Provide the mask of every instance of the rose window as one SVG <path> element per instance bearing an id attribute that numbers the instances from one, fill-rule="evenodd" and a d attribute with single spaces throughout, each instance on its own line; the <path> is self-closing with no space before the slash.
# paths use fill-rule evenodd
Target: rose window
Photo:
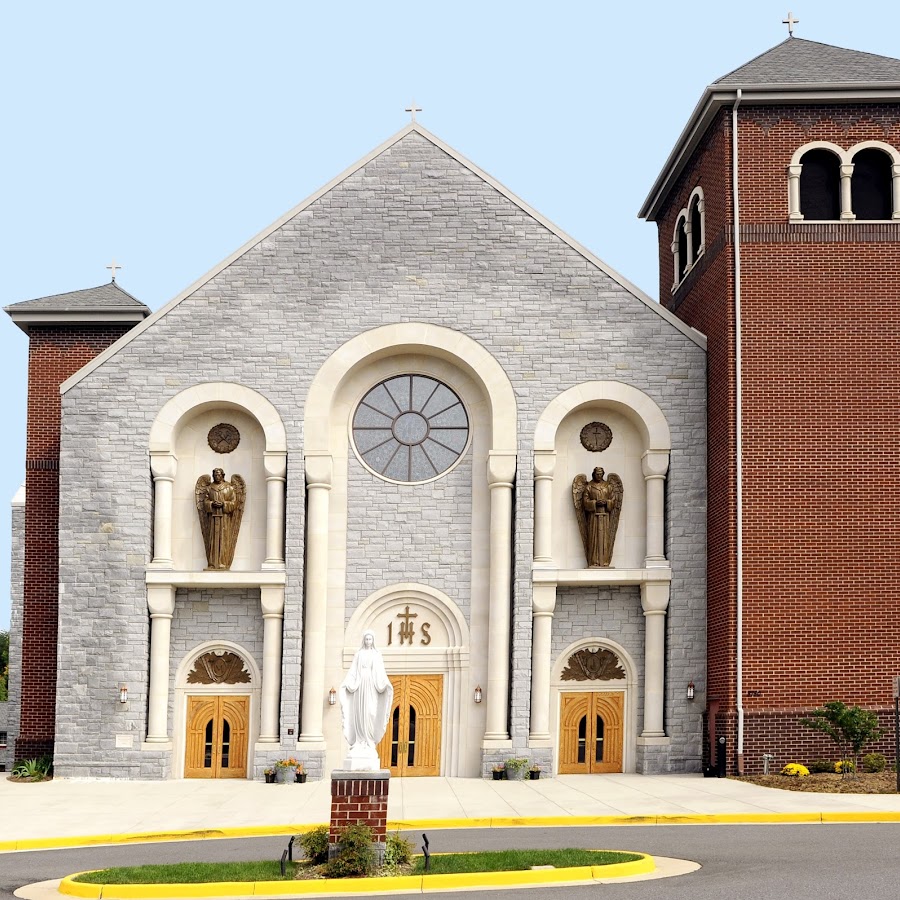
<path id="1" fill-rule="evenodd" d="M 354 444 L 360 457 L 373 472 L 393 481 L 412 483 L 430 480 L 448 471 L 457 461 L 465 449 L 469 433 L 468 416 L 460 398 L 449 387 L 433 378 L 421 375 L 403 375 L 390 378 L 373 388 L 363 397 L 353 417 L 352 431 Z"/>

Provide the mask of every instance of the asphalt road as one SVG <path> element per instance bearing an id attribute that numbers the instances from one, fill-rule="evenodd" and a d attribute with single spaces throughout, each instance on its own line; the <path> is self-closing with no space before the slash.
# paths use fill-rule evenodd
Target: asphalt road
<path id="1" fill-rule="evenodd" d="M 697 861 L 704 867 L 695 873 L 673 878 L 628 884 L 554 888 L 507 889 L 497 896 L 507 900 L 595 900 L 602 896 L 623 900 L 827 900 L 892 900 L 900 899 L 900 824 L 815 825 L 736 825 L 564 828 L 534 828 L 428 831 L 432 852 L 479 849 L 573 847 L 633 850 Z M 203 860 L 279 858 L 287 840 L 278 838 L 234 839 L 0 854 L 0 898 L 10 900 L 13 890 L 26 883 L 61 877 L 74 871 L 118 865 Z M 455 892 L 447 898 L 485 897 L 481 892 Z M 421 833 L 408 833 L 419 847 Z"/>

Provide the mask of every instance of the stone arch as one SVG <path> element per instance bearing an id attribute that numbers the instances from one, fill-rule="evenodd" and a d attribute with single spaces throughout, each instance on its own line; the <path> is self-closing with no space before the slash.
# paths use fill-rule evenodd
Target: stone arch
<path id="1" fill-rule="evenodd" d="M 620 411 L 637 426 L 645 441 L 645 449 L 649 451 L 671 451 L 671 435 L 665 416 L 655 401 L 638 388 L 616 381 L 592 381 L 583 383 L 567 390 L 549 402 L 539 418 L 535 431 L 535 451 L 553 452 L 555 448 L 557 430 L 564 419 L 571 413 L 583 407 L 600 403 Z"/>
<path id="2" fill-rule="evenodd" d="M 399 323 L 379 327 L 352 338 L 334 352 L 318 371 L 310 387 L 304 414 L 305 452 L 310 455 L 330 453 L 329 426 L 333 399 L 343 381 L 357 367 L 385 356 L 406 353 L 423 353 L 447 360 L 460 367 L 480 386 L 490 406 L 491 450 L 516 453 L 516 398 L 510 381 L 500 364 L 485 348 L 463 333 L 442 326 L 420 323 Z"/>

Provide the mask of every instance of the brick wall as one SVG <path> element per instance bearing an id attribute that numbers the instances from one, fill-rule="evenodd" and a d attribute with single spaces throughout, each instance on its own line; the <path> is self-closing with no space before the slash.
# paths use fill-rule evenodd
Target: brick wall
<path id="1" fill-rule="evenodd" d="M 17 758 L 53 753 L 55 692 L 57 677 L 58 568 L 59 504 L 60 384 L 111 344 L 129 328 L 122 325 L 32 326 L 29 330 L 29 379 L 27 414 L 25 543 L 21 671 L 20 718 L 16 749 Z"/>
<path id="2" fill-rule="evenodd" d="M 329 845 L 339 845 L 341 831 L 353 825 L 364 825 L 372 829 L 374 843 L 383 843 L 386 839 L 386 826 L 390 778 L 332 777 L 331 784 L 331 808 L 329 838 Z"/>
<path id="3" fill-rule="evenodd" d="M 880 711 L 890 704 L 891 676 L 900 671 L 900 536 L 893 502 L 896 480 L 897 388 L 900 360 L 900 224 L 844 223 L 788 224 L 787 167 L 796 148 L 812 140 L 828 140 L 846 149 L 862 140 L 880 140 L 900 147 L 900 106 L 742 107 L 739 112 L 744 442 L 744 657 L 745 759 L 748 772 L 760 768 L 762 751 L 806 759 L 819 739 L 794 725 L 799 713 L 834 698 Z M 708 246 L 715 251 L 692 271 L 666 305 L 709 337 L 709 688 L 722 702 L 719 727 L 735 747 L 735 550 L 733 235 L 728 219 L 730 111 L 719 115 L 659 219 L 662 297 L 669 296 L 671 228 L 694 183 L 705 187 Z M 725 220 L 719 219 L 717 193 L 727 191 Z"/>

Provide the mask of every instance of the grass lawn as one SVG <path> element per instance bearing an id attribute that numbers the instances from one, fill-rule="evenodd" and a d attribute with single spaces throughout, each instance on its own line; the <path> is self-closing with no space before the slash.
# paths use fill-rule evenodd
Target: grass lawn
<path id="1" fill-rule="evenodd" d="M 181 884 L 223 882 L 279 881 L 310 877 L 319 868 L 302 863 L 287 864 L 286 875 L 282 878 L 278 861 L 209 863 L 189 863 L 112 868 L 79 875 L 75 881 L 97 884 Z M 633 861 L 640 858 L 638 854 L 625 852 L 572 849 L 549 850 L 516 850 L 474 853 L 437 854 L 432 856 L 429 874 L 524 870 L 534 866 L 553 866 L 558 868 L 609 864 Z M 416 855 L 410 868 L 398 874 L 420 875 L 424 873 L 424 858 Z"/>

